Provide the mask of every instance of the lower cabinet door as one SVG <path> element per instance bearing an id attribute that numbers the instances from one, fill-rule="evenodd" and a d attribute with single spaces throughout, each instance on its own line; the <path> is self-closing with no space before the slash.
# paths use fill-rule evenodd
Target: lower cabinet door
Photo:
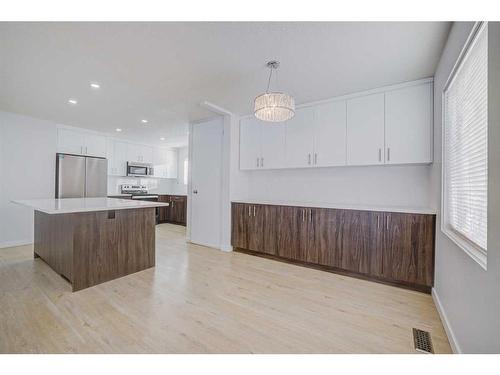
<path id="1" fill-rule="evenodd" d="M 377 213 L 368 211 L 343 210 L 342 248 L 341 251 L 341 268 L 346 270 L 369 275 L 377 275 L 381 274 L 382 268 L 382 254 L 380 246 L 382 235 L 377 233 L 378 224 Z"/>
<path id="2" fill-rule="evenodd" d="M 169 214 L 170 206 L 168 207 L 160 207 L 159 210 L 159 221 L 161 222 L 165 222 L 168 220 Z M 169 203 L 169 196 L 167 195 L 160 195 L 158 199 L 159 202 L 165 203 Z"/>
<path id="3" fill-rule="evenodd" d="M 248 249 L 254 251 L 266 254 L 276 255 L 276 219 L 277 207 L 269 205 L 250 205 L 250 214 L 248 222 Z"/>
<path id="4" fill-rule="evenodd" d="M 341 267 L 342 215 L 342 210 L 319 208 L 313 208 L 309 210 L 309 217 L 308 238 L 306 256 L 307 262 L 326 266 L 337 267 Z"/>
<path id="5" fill-rule="evenodd" d="M 431 215 L 396 213 L 386 213 L 384 222 L 386 230 L 385 235 L 383 258 L 383 276 L 388 279 L 427 286 L 433 285 L 434 234 L 435 217 Z"/>
<path id="6" fill-rule="evenodd" d="M 238 248 L 244 249 L 248 249 L 248 222 L 250 218 L 250 205 L 239 203 L 232 203 L 232 226 L 231 243 L 233 247 Z"/>
<path id="7" fill-rule="evenodd" d="M 307 208 L 296 207 L 278 206 L 276 225 L 277 237 L 277 255 L 284 258 L 302 261 L 307 261 L 306 250 L 308 239 L 307 228 L 308 230 L 307 213 Z"/>

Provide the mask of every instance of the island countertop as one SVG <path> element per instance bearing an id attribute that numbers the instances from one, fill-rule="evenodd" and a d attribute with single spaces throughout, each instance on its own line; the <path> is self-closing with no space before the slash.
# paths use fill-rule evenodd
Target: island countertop
<path id="1" fill-rule="evenodd" d="M 143 201 L 139 200 L 108 198 L 102 197 L 104 198 L 78 198 L 46 199 L 22 200 L 12 200 L 13 203 L 21 205 L 49 214 L 60 214 L 84 212 L 103 211 L 130 209 L 161 207 L 169 206 L 169 203 Z"/>

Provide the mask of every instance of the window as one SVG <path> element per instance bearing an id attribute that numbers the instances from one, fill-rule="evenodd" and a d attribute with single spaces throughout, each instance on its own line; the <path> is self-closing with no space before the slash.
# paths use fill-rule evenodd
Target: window
<path id="1" fill-rule="evenodd" d="M 477 23 L 445 87 L 443 94 L 443 206 L 442 231 L 475 260 L 486 269 L 487 235 L 487 184 L 488 180 L 487 137 L 487 56 L 488 47 L 487 36 L 487 23 Z"/>
<path id="2" fill-rule="evenodd" d="M 188 158 L 186 158 L 184 159 L 183 170 L 183 181 L 184 185 L 187 185 L 188 183 Z"/>

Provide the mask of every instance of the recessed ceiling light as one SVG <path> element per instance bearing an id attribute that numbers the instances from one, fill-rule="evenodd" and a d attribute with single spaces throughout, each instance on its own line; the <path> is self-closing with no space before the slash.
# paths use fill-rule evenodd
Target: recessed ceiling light
<path id="1" fill-rule="evenodd" d="M 100 87 L 101 86 L 97 83 L 94 82 L 90 83 L 90 87 L 94 89 L 99 89 Z"/>
<path id="2" fill-rule="evenodd" d="M 142 119 L 141 122 L 145 124 L 148 123 L 148 120 L 144 119 Z"/>
<path id="3" fill-rule="evenodd" d="M 161 137 L 160 140 L 163 141 L 166 139 L 163 137 Z"/>
<path id="4" fill-rule="evenodd" d="M 69 99 L 68 102 L 70 104 L 75 105 L 77 104 L 77 100 L 73 99 Z"/>
<path id="5" fill-rule="evenodd" d="M 120 128 L 116 128 L 116 130 L 115 128 L 116 132 L 120 132 L 123 130 Z"/>

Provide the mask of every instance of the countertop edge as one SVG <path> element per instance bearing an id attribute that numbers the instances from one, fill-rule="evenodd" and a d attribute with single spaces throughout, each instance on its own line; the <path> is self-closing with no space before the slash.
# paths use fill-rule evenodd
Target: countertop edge
<path id="1" fill-rule="evenodd" d="M 424 207 L 383 206 L 359 205 L 325 203 L 297 202 L 287 201 L 243 200 L 232 200 L 231 203 L 239 203 L 268 205 L 281 206 L 303 207 L 308 208 L 320 208 L 343 209 L 347 210 L 370 211 L 381 212 L 404 213 L 435 215 L 437 214 L 437 210 L 435 209 Z"/>

